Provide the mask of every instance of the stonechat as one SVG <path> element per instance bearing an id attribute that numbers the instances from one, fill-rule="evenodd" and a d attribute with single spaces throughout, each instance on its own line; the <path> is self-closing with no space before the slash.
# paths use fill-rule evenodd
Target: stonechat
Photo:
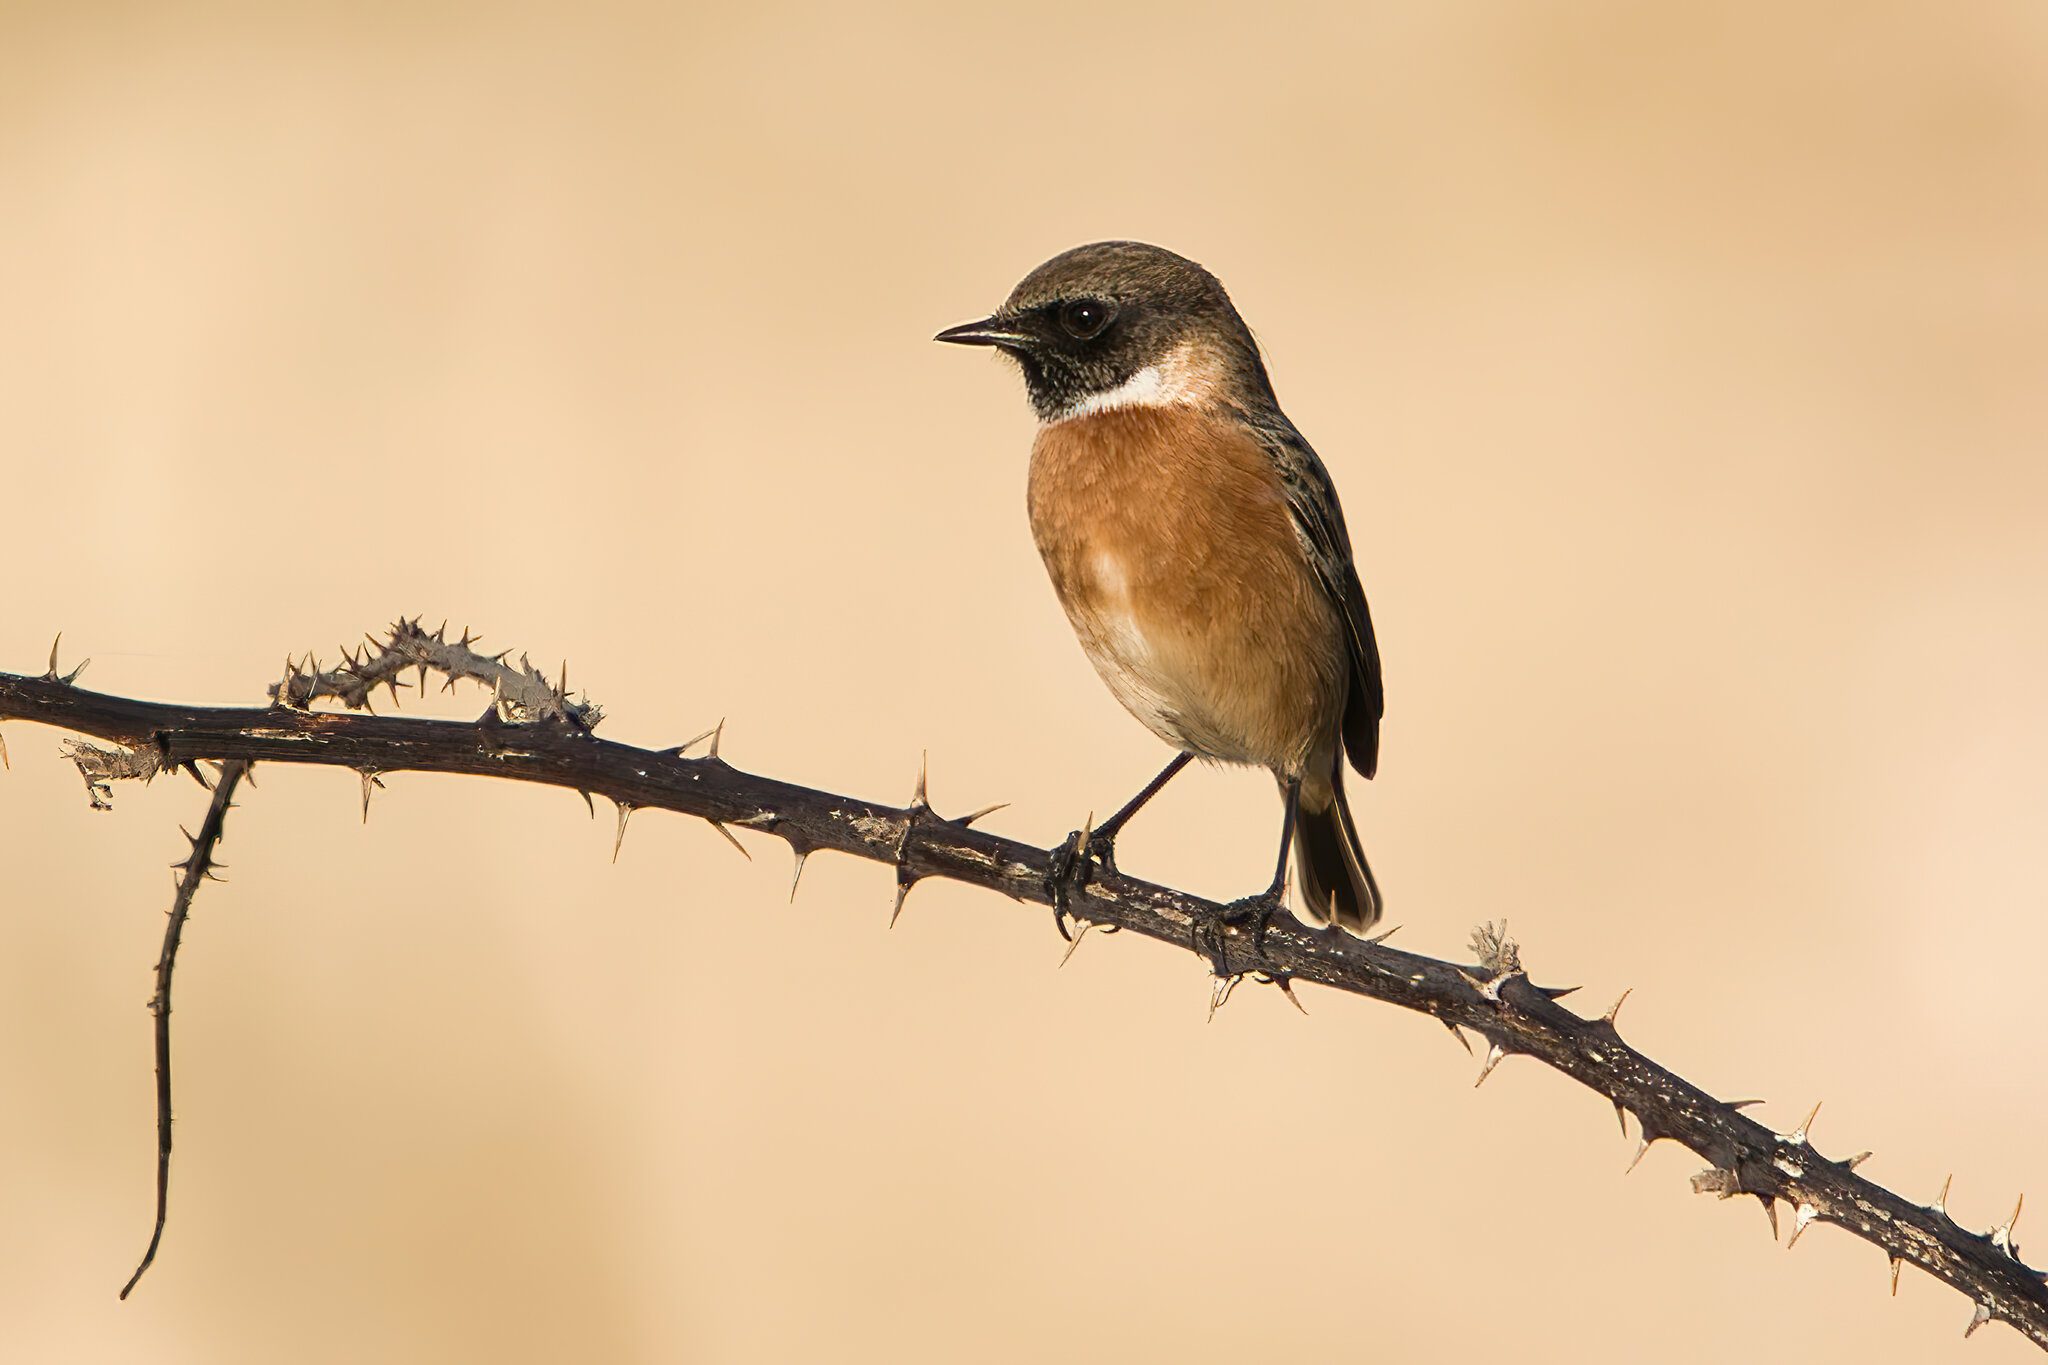
<path id="1" fill-rule="evenodd" d="M 1300 898 L 1309 920 L 1363 935 L 1384 907 L 1345 800 L 1343 758 L 1367 779 L 1376 771 L 1383 698 L 1380 657 L 1341 509 L 1327 469 L 1279 407 L 1256 342 L 1217 278 L 1195 263 L 1158 246 L 1106 241 L 1071 249 L 1031 271 L 992 316 L 938 333 L 937 341 L 994 347 L 1019 364 L 1038 421 L 1027 491 L 1031 528 L 1058 597 L 1088 657 L 1119 702 L 1178 754 L 1150 784 L 1093 833 L 1069 839 L 1056 879 L 1095 858 L 1112 867 L 1115 835 L 1193 757 L 1269 768 L 1280 786 L 1284 812 L 1278 865 L 1267 891 L 1232 904 L 1231 919 L 1254 918 L 1260 931 L 1283 899 L 1290 846 L 1298 869 Z"/>

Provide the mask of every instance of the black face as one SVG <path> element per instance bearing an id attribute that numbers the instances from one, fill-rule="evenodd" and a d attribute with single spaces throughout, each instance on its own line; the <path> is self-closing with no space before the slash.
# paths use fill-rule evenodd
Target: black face
<path id="1" fill-rule="evenodd" d="M 1110 391 L 1125 383 L 1147 363 L 1144 347 L 1129 344 L 1142 331 L 1143 305 L 1125 307 L 1107 298 L 1087 297 L 1049 301 L 1006 319 L 1030 334 L 1031 340 L 1002 346 L 1020 363 L 1034 410 L 1049 420 L 1094 394 Z"/>
<path id="2" fill-rule="evenodd" d="M 1117 389 L 1148 366 L 1159 364 L 1184 344 L 1197 340 L 1243 377 L 1243 383 L 1263 390 L 1265 381 L 1254 343 L 1217 280 L 1196 264 L 1162 249 L 1139 243 L 1111 242 L 1077 248 L 1052 259 L 1026 277 L 997 314 L 938 334 L 939 341 L 995 346 L 1019 361 L 1033 406 L 1043 420 L 1057 419 L 1088 398 Z"/>

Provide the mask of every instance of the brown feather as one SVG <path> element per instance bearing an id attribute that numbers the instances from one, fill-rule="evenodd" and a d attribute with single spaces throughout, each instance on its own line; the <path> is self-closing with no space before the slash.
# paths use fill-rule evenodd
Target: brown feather
<path id="1" fill-rule="evenodd" d="M 1221 410 L 1180 404 L 1115 408 L 1042 426 L 1033 451 L 1028 498 L 1033 531 L 1054 585 L 1087 654 L 1119 700 L 1164 741 L 1210 759 L 1262 765 L 1287 776 L 1323 771 L 1335 748 L 1349 683 L 1343 621 L 1304 557 L 1272 458 L 1252 433 Z"/>

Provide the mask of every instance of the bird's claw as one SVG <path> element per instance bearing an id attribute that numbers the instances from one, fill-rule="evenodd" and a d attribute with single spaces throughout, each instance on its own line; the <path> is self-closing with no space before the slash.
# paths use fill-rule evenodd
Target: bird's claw
<path id="1" fill-rule="evenodd" d="M 1056 927 L 1062 938 L 1071 942 L 1072 936 L 1067 924 L 1074 894 L 1084 889 L 1094 877 L 1097 864 L 1104 873 L 1114 875 L 1117 870 L 1114 858 L 1114 837 L 1085 829 L 1073 830 L 1062 843 L 1050 851 L 1050 865 L 1045 884 L 1050 897 Z"/>
<path id="2" fill-rule="evenodd" d="M 1285 886 L 1274 886 L 1261 893 L 1230 902 L 1195 921 L 1191 935 L 1191 947 L 1208 958 L 1215 976 L 1225 977 L 1248 970 L 1267 970 L 1270 966 L 1264 954 L 1265 936 L 1273 916 L 1284 907 Z M 1251 963 L 1232 967 L 1229 958 L 1229 940 L 1233 931 L 1248 931 L 1251 943 Z"/>

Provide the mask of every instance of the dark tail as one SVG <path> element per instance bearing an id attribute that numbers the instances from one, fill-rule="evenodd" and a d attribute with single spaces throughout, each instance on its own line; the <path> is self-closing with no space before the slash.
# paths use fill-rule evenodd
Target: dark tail
<path id="1" fill-rule="evenodd" d="M 1360 843 L 1345 799 L 1341 768 L 1332 773 L 1329 784 L 1304 784 L 1293 843 L 1303 902 L 1312 920 L 1335 924 L 1355 935 L 1363 936 L 1381 916 L 1384 903 Z"/>

